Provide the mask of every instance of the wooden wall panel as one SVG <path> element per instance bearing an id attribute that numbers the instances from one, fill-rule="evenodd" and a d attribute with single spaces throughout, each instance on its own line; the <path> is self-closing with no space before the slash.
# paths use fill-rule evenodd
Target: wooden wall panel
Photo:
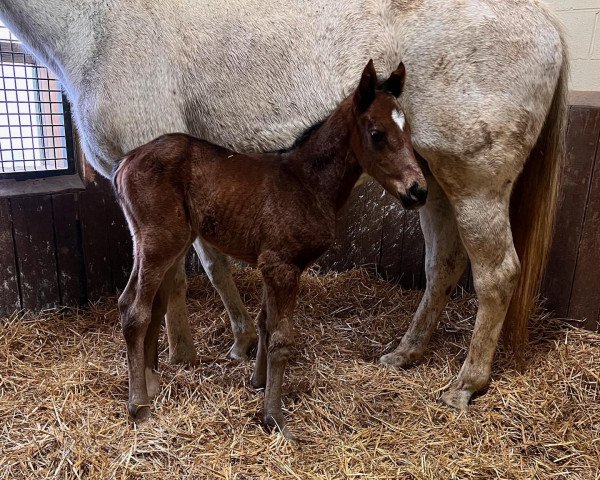
<path id="1" fill-rule="evenodd" d="M 110 258 L 110 244 L 109 227 L 111 220 L 108 209 L 106 192 L 107 184 L 102 178 L 87 184 L 85 192 L 81 193 L 79 199 L 79 208 L 82 231 L 83 252 L 85 265 L 86 289 L 89 300 L 94 300 L 105 295 L 112 294 L 114 290 Z"/>
<path id="2" fill-rule="evenodd" d="M 11 199 L 12 220 L 13 224 L 16 256 L 19 273 L 20 288 L 23 308 L 32 309 L 41 309 L 60 305 L 60 294 L 57 279 L 56 247 L 54 236 L 51 196 L 36 196 Z"/>
<path id="3" fill-rule="evenodd" d="M 81 229 L 78 209 L 79 205 L 78 194 L 55 194 L 52 198 L 58 274 L 58 279 L 62 306 L 76 306 L 84 303 L 87 298 L 85 275 L 85 267 L 81 243 Z"/>
<path id="4" fill-rule="evenodd" d="M 404 234 L 404 224 L 406 212 L 401 205 L 399 201 L 395 199 L 391 195 L 387 195 L 382 199 L 383 207 L 382 232 L 380 264 L 379 269 L 383 278 L 393 281 L 396 281 L 402 277 L 401 267 L 402 263 Z"/>
<path id="5" fill-rule="evenodd" d="M 425 257 L 425 249 L 424 238 L 420 226 L 418 211 L 406 211 L 404 216 L 403 233 L 403 243 L 402 260 L 400 268 L 401 273 L 400 284 L 405 288 L 419 289 L 425 287 L 424 261 Z"/>
<path id="6" fill-rule="evenodd" d="M 113 193 L 111 188 L 106 190 L 106 201 L 108 208 L 109 252 L 112 277 L 112 282 L 115 289 L 122 291 L 127 284 L 133 263 L 133 245 L 128 226 L 123 213 Z"/>
<path id="7" fill-rule="evenodd" d="M 87 182 L 86 190 L 77 194 L 60 194 L 7 199 L 0 199 L 0 311 L 7 313 L 21 306 L 36 309 L 57 305 L 79 305 L 106 295 L 112 295 L 126 283 L 131 265 L 131 240 L 125 221 L 113 196 L 112 187 L 106 179 L 92 176 Z M 567 141 L 568 149 L 567 165 L 561 194 L 556 232 L 542 294 L 558 315 L 580 319 L 585 318 L 587 328 L 600 328 L 600 269 L 596 267 L 600 244 L 600 108 L 571 107 Z M 407 212 L 375 182 L 370 182 L 356 189 L 342 214 L 338 227 L 338 243 L 319 262 L 326 267 L 341 271 L 356 265 L 364 266 L 390 280 L 399 281 L 404 288 L 421 288 L 425 286 L 424 263 L 424 245 L 417 212 Z M 190 253 L 187 262 L 190 275 L 201 271 L 196 258 Z M 468 271 L 461 280 L 462 288 L 473 289 Z"/>
<path id="8" fill-rule="evenodd" d="M 21 304 L 17 268 L 13 240 L 13 234 L 12 221 L 10 211 L 10 204 L 8 199 L 0 199 L 0 313 L 11 313 L 16 309 L 21 308 Z"/>
<path id="9" fill-rule="evenodd" d="M 585 209 L 576 265 L 569 306 L 568 316 L 577 319 L 585 319 L 585 327 L 592 330 L 599 329 L 598 318 L 600 311 L 600 269 L 598 264 L 600 253 L 600 122 L 597 136 L 595 162 L 591 178 L 589 192 Z"/>
<path id="10" fill-rule="evenodd" d="M 381 242 L 383 207 L 381 200 L 384 190 L 377 184 L 371 180 L 354 189 L 349 200 L 340 213 L 336 228 L 336 244 L 318 261 L 322 265 L 336 271 L 342 271 L 359 265 L 376 273 L 379 263 Z"/>
<path id="11" fill-rule="evenodd" d="M 572 107 L 567 137 L 567 156 L 559 204 L 559 208 L 554 239 L 542 292 L 557 314 L 566 317 L 568 313 L 573 281 L 575 272 L 586 207 L 592 174 L 593 160 L 596 151 L 600 126 L 600 109 L 593 109 L 585 107 Z"/>
<path id="12" fill-rule="evenodd" d="M 392 202 L 386 205 L 383 221 L 382 249 L 380 269 L 385 279 L 398 281 L 403 288 L 410 289 L 416 289 L 423 288 L 425 284 L 424 263 L 424 238 L 421 231 L 418 211 L 405 211 L 400 204 L 392 198 Z"/>

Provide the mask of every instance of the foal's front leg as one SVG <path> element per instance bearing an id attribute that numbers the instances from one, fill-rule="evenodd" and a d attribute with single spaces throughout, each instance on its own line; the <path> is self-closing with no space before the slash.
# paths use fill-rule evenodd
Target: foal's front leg
<path id="1" fill-rule="evenodd" d="M 259 266 L 263 276 L 265 289 L 267 311 L 266 322 L 267 373 L 264 406 L 264 423 L 267 428 L 279 428 L 285 436 L 289 438 L 289 433 L 285 426 L 285 420 L 282 410 L 282 387 L 284 371 L 290 354 L 293 341 L 293 312 L 295 307 L 301 270 L 294 265 L 281 261 L 276 254 L 269 253 L 261 255 Z"/>
<path id="2" fill-rule="evenodd" d="M 252 386 L 256 389 L 265 388 L 267 376 L 267 346 L 268 338 L 266 321 L 267 323 L 267 295 L 266 288 L 263 292 L 263 296 L 262 305 L 256 321 L 259 332 L 258 348 L 257 349 L 255 365 L 251 381 Z"/>

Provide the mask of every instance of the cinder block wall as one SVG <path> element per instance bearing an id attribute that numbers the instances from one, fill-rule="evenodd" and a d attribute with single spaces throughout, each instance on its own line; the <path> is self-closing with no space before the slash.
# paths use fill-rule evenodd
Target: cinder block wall
<path id="1" fill-rule="evenodd" d="M 600 91 L 600 0 L 545 0 L 557 13 L 566 28 L 572 61 L 571 91 Z"/>

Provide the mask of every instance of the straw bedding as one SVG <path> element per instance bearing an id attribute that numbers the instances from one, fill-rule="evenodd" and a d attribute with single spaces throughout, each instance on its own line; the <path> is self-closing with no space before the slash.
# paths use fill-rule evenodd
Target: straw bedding
<path id="1" fill-rule="evenodd" d="M 297 443 L 289 443 L 276 433 L 266 435 L 259 423 L 262 396 L 250 387 L 251 362 L 239 365 L 225 358 L 231 335 L 221 303 L 203 276 L 191 280 L 189 306 L 200 362 L 189 368 L 167 365 L 165 349 L 161 354 L 162 389 L 153 406 L 153 419 L 138 427 L 131 426 L 126 415 L 127 376 L 124 348 L 113 297 L 80 311 L 49 311 L 34 316 L 23 314 L 3 320 L 0 326 L 0 478 L 158 478 L 433 478 L 547 478 L 600 479 L 600 335 L 571 327 L 542 313 L 535 316 L 525 366 L 520 368 L 507 350 L 499 349 L 488 393 L 476 399 L 467 415 L 451 410 L 437 402 L 441 390 L 456 374 L 466 353 L 476 305 L 472 295 L 458 295 L 446 310 L 424 364 L 400 372 L 377 365 L 377 357 L 397 344 L 395 337 L 404 331 L 417 305 L 421 292 L 408 292 L 356 270 L 341 274 L 305 275 L 297 315 L 297 351 L 286 377 L 285 404 Z M 254 270 L 238 268 L 234 274 L 252 314 L 257 311 L 260 294 L 260 277 Z"/>

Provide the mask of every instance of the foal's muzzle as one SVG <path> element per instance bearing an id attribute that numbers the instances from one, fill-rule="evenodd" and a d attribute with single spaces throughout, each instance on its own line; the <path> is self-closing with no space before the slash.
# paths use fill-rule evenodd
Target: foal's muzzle
<path id="1" fill-rule="evenodd" d="M 425 204 L 427 197 L 428 190 L 426 186 L 422 185 L 415 181 L 406 192 L 399 195 L 399 198 L 402 204 L 405 209 L 415 209 Z"/>

